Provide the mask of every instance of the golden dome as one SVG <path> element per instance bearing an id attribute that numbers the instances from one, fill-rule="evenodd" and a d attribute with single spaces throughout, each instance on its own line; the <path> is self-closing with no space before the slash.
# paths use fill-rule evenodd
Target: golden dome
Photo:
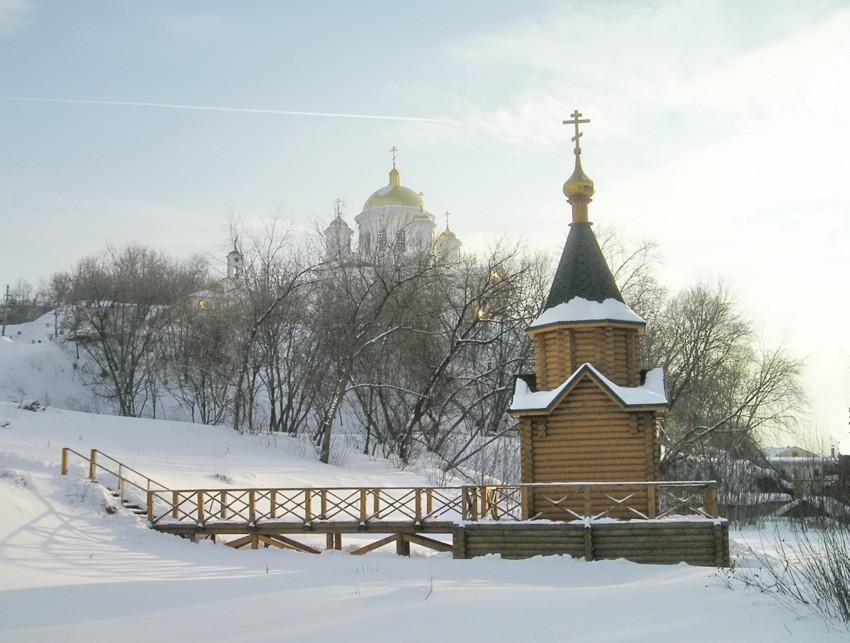
<path id="1" fill-rule="evenodd" d="M 424 209 L 424 204 L 422 201 L 421 196 L 410 189 L 401 185 L 398 170 L 394 168 L 389 173 L 390 181 L 388 185 L 374 192 L 367 200 L 364 205 L 364 210 L 374 207 L 389 206 L 411 206 Z"/>
<path id="2" fill-rule="evenodd" d="M 440 240 L 456 239 L 457 238 L 454 232 L 447 228 L 447 229 L 440 234 L 438 238 Z"/>
<path id="3" fill-rule="evenodd" d="M 330 222 L 329 227 L 340 227 L 349 228 L 348 224 L 340 217 L 338 216 Z"/>
<path id="4" fill-rule="evenodd" d="M 582 197 L 588 199 L 593 196 L 595 190 L 593 181 L 583 172 L 580 161 L 580 153 L 576 153 L 576 160 L 575 169 L 573 173 L 563 186 L 563 192 L 568 199 L 575 197 Z"/>

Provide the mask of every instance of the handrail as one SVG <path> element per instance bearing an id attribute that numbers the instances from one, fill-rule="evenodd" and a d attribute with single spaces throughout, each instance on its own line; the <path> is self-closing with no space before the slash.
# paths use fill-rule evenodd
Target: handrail
<path id="1" fill-rule="evenodd" d="M 151 523 L 188 522 L 203 525 L 209 522 L 238 521 L 253 524 L 263 521 L 301 523 L 306 526 L 318 521 L 350 521 L 364 525 L 381 521 L 407 521 L 416 525 L 443 520 L 450 522 L 492 520 L 516 521 L 539 518 L 570 520 L 590 518 L 596 519 L 624 514 L 632 519 L 649 520 L 684 514 L 712 518 L 717 518 L 716 487 L 714 481 L 672 482 L 529 483 L 512 485 L 470 485 L 443 487 L 404 487 L 228 488 L 181 489 L 148 492 L 148 507 L 165 506 L 165 510 L 148 516 Z M 550 512 L 524 516 L 524 509 L 530 494 L 558 491 L 554 498 L 547 498 Z M 642 512 L 627 501 L 639 492 L 645 492 L 653 498 Z M 577 509 L 565 500 L 572 495 L 582 496 Z"/>
<path id="2" fill-rule="evenodd" d="M 123 503 L 127 484 L 145 494 L 157 488 L 161 490 L 167 490 L 167 487 L 133 468 L 126 465 L 105 453 L 93 448 L 88 457 L 68 447 L 62 447 L 61 475 L 67 475 L 69 468 L 70 454 L 75 455 L 89 464 L 89 472 L 88 476 L 91 481 L 96 481 L 98 469 L 117 478 L 119 498 Z M 117 465 L 117 472 L 110 469 L 99 462 L 99 456 Z M 127 476 L 127 472 L 133 474 L 142 480 L 144 485 L 140 484 Z"/>
<path id="3" fill-rule="evenodd" d="M 542 518 L 559 520 L 594 519 L 625 516 L 632 519 L 649 520 L 684 514 L 712 518 L 718 517 L 716 481 L 637 481 L 537 483 L 432 487 L 340 487 L 214 488 L 171 489 L 95 448 L 88 457 L 65 446 L 62 452 L 62 474 L 66 476 L 71 453 L 89 463 L 89 477 L 93 482 L 101 470 L 117 478 L 122 503 L 127 484 L 143 493 L 148 521 L 153 525 L 167 523 L 186 523 L 202 526 L 211 521 L 235 521 L 252 524 L 263 521 L 300 523 L 307 527 L 318 521 L 349 521 L 364 525 L 377 522 L 408 522 L 418 526 L 424 523 L 492 520 L 515 521 Z M 532 515 L 526 514 L 532 494 L 547 508 Z M 649 500 L 637 505 L 629 500 L 643 492 Z M 106 467 L 98 461 L 99 457 L 117 465 L 117 472 Z"/>

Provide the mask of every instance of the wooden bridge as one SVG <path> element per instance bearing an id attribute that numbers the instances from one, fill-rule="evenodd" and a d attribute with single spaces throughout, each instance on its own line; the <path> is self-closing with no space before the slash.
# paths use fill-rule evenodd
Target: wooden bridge
<path id="1" fill-rule="evenodd" d="M 518 558 L 544 554 L 564 553 L 589 559 L 625 557 L 640 562 L 683 562 L 714 566 L 728 565 L 728 524 L 717 516 L 716 485 L 711 481 L 668 482 L 541 483 L 537 484 L 412 487 L 236 488 L 171 489 L 95 449 L 86 456 L 65 447 L 62 457 L 62 475 L 68 474 L 71 457 L 75 456 L 87 465 L 89 479 L 107 486 L 123 505 L 145 515 L 153 529 L 198 541 L 204 539 L 220 540 L 231 547 L 277 547 L 319 554 L 320 549 L 293 537 L 314 534 L 324 535 L 326 548 L 341 549 L 343 534 L 384 536 L 349 551 L 357 556 L 395 542 L 397 554 L 409 555 L 411 543 L 439 551 L 452 551 L 457 559 L 492 553 Z M 530 493 L 543 498 L 548 509 L 533 516 L 523 514 Z M 647 494 L 654 500 L 645 514 L 628 505 L 628 500 L 637 494 Z M 433 536 L 451 534 L 451 544 Z"/>

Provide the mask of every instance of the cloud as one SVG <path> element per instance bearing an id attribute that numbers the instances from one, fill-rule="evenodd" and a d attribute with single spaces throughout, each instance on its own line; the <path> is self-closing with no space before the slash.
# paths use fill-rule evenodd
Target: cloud
<path id="1" fill-rule="evenodd" d="M 504 144 L 541 146 L 563 140 L 558 118 L 577 108 L 591 115 L 596 140 L 638 135 L 664 122 L 673 137 L 678 123 L 693 133 L 705 129 L 704 136 L 729 135 L 747 128 L 750 120 L 778 119 L 793 120 L 814 103 L 833 118 L 847 118 L 841 106 L 848 93 L 847 60 L 840 60 L 850 26 L 850 8 L 836 2 L 817 2 L 804 6 L 757 2 L 681 0 L 677 2 L 570 5 L 535 20 L 526 19 L 448 46 L 443 54 L 467 75 L 488 80 L 461 88 L 438 88 L 443 94 L 437 102 L 446 105 L 464 136 L 486 138 L 498 135 Z"/>
<path id="2" fill-rule="evenodd" d="M 22 27 L 26 21 L 26 14 L 31 10 L 31 4 L 29 0 L 0 0 L 0 37 L 14 33 Z"/>

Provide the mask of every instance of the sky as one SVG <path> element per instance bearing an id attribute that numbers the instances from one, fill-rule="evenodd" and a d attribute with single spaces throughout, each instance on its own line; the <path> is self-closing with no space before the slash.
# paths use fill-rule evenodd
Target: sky
<path id="1" fill-rule="evenodd" d="M 812 401 L 806 423 L 824 442 L 843 441 L 850 452 L 850 342 L 847 338 L 850 262 L 850 190 L 842 155 L 850 146 L 850 7 L 843 1 L 786 2 L 719 0 L 573 2 L 567 1 L 365 2 L 75 1 L 0 0 L 0 286 L 23 279 L 34 283 L 113 243 L 141 242 L 182 258 L 196 252 L 225 259 L 229 216 L 257 225 L 275 216 L 303 231 L 326 225 L 339 198 L 349 224 L 372 192 L 386 184 L 395 145 L 402 184 L 420 192 L 432 214 L 451 212 L 451 226 L 471 252 L 507 238 L 558 256 L 568 230 L 569 210 L 560 188 L 573 169 L 572 129 L 561 124 L 576 108 L 592 121 L 584 127 L 582 165 L 596 185 L 590 219 L 631 239 L 656 241 L 662 256 L 661 281 L 674 292 L 702 280 L 727 282 L 768 346 L 783 343 L 806 362 L 806 382 Z"/>

